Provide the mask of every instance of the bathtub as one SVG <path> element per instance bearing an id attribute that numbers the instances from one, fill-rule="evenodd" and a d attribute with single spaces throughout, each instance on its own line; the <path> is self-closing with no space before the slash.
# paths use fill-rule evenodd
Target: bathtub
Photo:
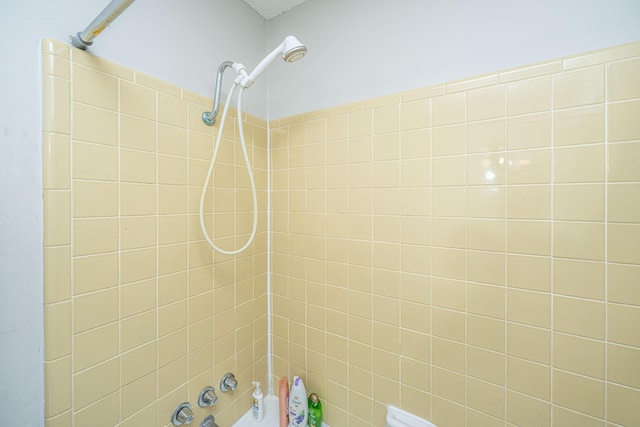
<path id="1" fill-rule="evenodd" d="M 250 410 L 246 413 L 237 421 L 231 427 L 279 427 L 279 399 L 275 396 L 264 396 L 265 412 L 265 417 L 263 421 L 257 422 L 252 419 L 252 411 Z M 327 424 L 323 422 L 323 427 L 329 427 Z"/>

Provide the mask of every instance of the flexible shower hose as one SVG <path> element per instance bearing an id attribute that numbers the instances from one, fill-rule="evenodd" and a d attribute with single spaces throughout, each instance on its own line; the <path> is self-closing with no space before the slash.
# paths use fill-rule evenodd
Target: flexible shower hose
<path id="1" fill-rule="evenodd" d="M 238 123 L 242 150 L 250 181 L 252 193 L 253 205 L 253 223 L 251 235 L 246 243 L 239 249 L 228 251 L 217 246 L 207 232 L 204 220 L 204 205 L 206 194 L 214 168 L 215 163 L 220 145 L 229 105 L 233 94 L 238 84 L 234 83 L 230 91 L 224 106 L 221 122 L 209 168 L 203 187 L 200 200 L 199 215 L 201 229 L 206 240 L 213 249 L 222 254 L 229 255 L 235 255 L 240 253 L 247 249 L 253 241 L 257 228 L 257 220 L 258 216 L 256 191 L 254 179 L 250 163 L 247 152 L 242 123 L 242 111 L 241 104 L 244 88 L 240 86 L 237 99 L 237 107 Z"/>

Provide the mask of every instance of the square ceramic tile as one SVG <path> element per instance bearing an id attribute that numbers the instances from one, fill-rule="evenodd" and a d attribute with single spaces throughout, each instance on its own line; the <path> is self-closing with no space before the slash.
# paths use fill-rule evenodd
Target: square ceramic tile
<path id="1" fill-rule="evenodd" d="M 99 292 L 81 296 L 74 298 L 73 311 L 73 329 L 74 333 L 78 333 L 86 331 L 99 326 L 108 324 L 118 319 L 118 293 L 117 289 L 110 289 Z"/>
<path id="2" fill-rule="evenodd" d="M 551 369 L 547 366 L 516 358 L 507 356 L 506 361 L 506 376 L 507 388 L 529 396 L 544 400 L 549 400 L 551 391 Z"/>
<path id="3" fill-rule="evenodd" d="M 566 334 L 554 333 L 553 338 L 554 366 L 561 369 L 599 379 L 604 379 L 605 369 L 605 344 L 602 342 Z"/>
<path id="4" fill-rule="evenodd" d="M 611 103 L 608 107 L 608 135 L 609 141 L 626 141 L 639 139 L 640 135 L 640 125 L 634 118 L 640 114 L 640 100 L 634 100 L 630 101 Z"/>
<path id="5" fill-rule="evenodd" d="M 80 409 L 118 390 L 119 386 L 119 360 L 116 358 L 90 368 L 73 376 L 74 398 L 74 408 Z"/>
<path id="6" fill-rule="evenodd" d="M 640 184 L 619 184 L 610 184 L 607 188 L 607 204 L 608 220 L 612 222 L 640 223 Z"/>
<path id="7" fill-rule="evenodd" d="M 135 84 L 123 81 L 120 85 L 120 112 L 148 119 L 155 120 L 156 116 L 156 92 L 146 88 Z"/>
<path id="8" fill-rule="evenodd" d="M 613 101 L 636 98 L 640 98 L 640 84 L 637 77 L 640 72 L 640 58 L 634 58 L 629 60 L 612 63 L 608 65 L 608 72 L 607 76 L 608 80 L 608 100 Z"/>
<path id="9" fill-rule="evenodd" d="M 607 271 L 608 283 L 608 295 L 609 301 L 619 303 L 631 304 L 636 306 L 640 306 L 640 296 L 638 293 L 636 278 L 640 267 L 636 265 L 626 265 L 610 264 Z"/>
<path id="10" fill-rule="evenodd" d="M 59 191 L 45 190 L 43 199 L 44 219 L 44 235 L 43 240 L 45 246 L 68 245 L 71 241 L 71 201 L 70 203 L 71 192 L 67 191 Z"/>
<path id="11" fill-rule="evenodd" d="M 605 75 L 603 66 L 598 66 L 562 73 L 554 76 L 554 108 L 559 109 L 603 102 L 605 97 Z"/>
<path id="12" fill-rule="evenodd" d="M 48 417 L 57 415 L 72 408 L 72 376 L 71 357 L 64 357 L 51 362 L 45 362 L 44 367 L 44 381 L 45 413 Z"/>
<path id="13" fill-rule="evenodd" d="M 157 99 L 157 113 L 158 121 L 162 123 L 171 125 L 182 128 L 186 128 L 187 108 L 186 103 L 180 99 L 176 97 L 163 94 L 158 94 Z M 231 126 L 230 129 L 234 129 Z"/>
<path id="14" fill-rule="evenodd" d="M 84 333 L 74 335 L 73 368 L 77 372 L 116 356 L 118 352 L 119 337 L 117 324 L 113 323 L 102 327 L 93 329 Z"/>
<path id="15" fill-rule="evenodd" d="M 501 353 L 504 353 L 505 347 L 505 324 L 503 320 L 473 315 L 467 315 L 467 341 L 470 345 Z"/>
<path id="16" fill-rule="evenodd" d="M 373 109 L 373 133 L 375 134 L 395 132 L 398 132 L 400 127 L 400 109 L 398 105 L 392 105 L 388 106 Z"/>
<path id="17" fill-rule="evenodd" d="M 474 90 L 467 92 L 467 119 L 470 121 L 482 120 L 501 117 L 505 116 L 505 91 L 504 86 L 496 86 L 488 88 Z"/>
<path id="18" fill-rule="evenodd" d="M 604 417 L 605 395 L 605 386 L 604 382 L 554 369 L 553 385 L 554 393 L 554 401 L 558 404 L 578 412 L 585 413 L 600 418 Z"/>
<path id="19" fill-rule="evenodd" d="M 539 291 L 550 291 L 551 287 L 551 260 L 545 257 L 510 254 L 506 255 L 506 283 L 509 287 Z"/>
<path id="20" fill-rule="evenodd" d="M 492 152 L 504 151 L 506 145 L 505 136 L 505 119 L 490 120 L 471 123 L 466 126 L 467 134 L 467 153 Z"/>
<path id="21" fill-rule="evenodd" d="M 106 181 L 116 181 L 118 177 L 118 155 L 116 147 L 110 147 L 94 144 L 87 144 L 74 141 L 72 145 L 73 164 L 72 173 L 73 179 L 99 180 Z"/>
<path id="22" fill-rule="evenodd" d="M 71 181 L 71 146 L 69 136 L 59 134 L 45 133 L 43 136 L 43 189 L 70 189 Z"/>
<path id="23" fill-rule="evenodd" d="M 492 252 L 469 251 L 467 257 L 467 279 L 476 282 L 481 283 L 501 285 L 505 282 L 504 265 L 505 263 L 504 254 Z"/>
<path id="24" fill-rule="evenodd" d="M 551 324 L 552 314 L 551 304 L 552 300 L 551 295 L 547 293 L 532 292 L 527 290 L 513 289 L 507 289 L 507 297 L 506 309 L 508 321 L 518 323 L 545 328 L 550 328 Z"/>
<path id="25" fill-rule="evenodd" d="M 447 95 L 440 97 L 436 97 L 432 99 L 432 121 L 433 126 L 439 126 L 465 122 L 465 112 L 466 98 L 465 93 L 460 93 L 458 94 Z"/>
<path id="26" fill-rule="evenodd" d="M 595 262 L 583 260 L 567 259 L 553 259 L 553 274 L 554 292 L 557 294 L 591 299 L 604 300 L 606 279 L 605 274 L 605 265 L 601 262 Z"/>
<path id="27" fill-rule="evenodd" d="M 466 128 L 464 124 L 434 127 L 431 130 L 432 156 L 448 156 L 465 154 L 467 137 L 466 134 Z"/>
<path id="28" fill-rule="evenodd" d="M 573 145 L 595 143 L 603 142 L 605 137 L 605 109 L 603 105 L 590 106 L 564 110 L 554 112 L 553 117 L 553 140 L 555 146 L 566 145 Z"/>
<path id="29" fill-rule="evenodd" d="M 553 320 L 554 330 L 562 332 L 600 340 L 604 339 L 605 333 L 605 304 L 601 302 L 559 296 L 555 296 L 553 301 L 554 307 Z"/>
<path id="30" fill-rule="evenodd" d="M 640 396 L 640 392 L 638 390 L 609 383 L 606 387 L 607 399 L 606 403 L 608 414 L 608 418 L 614 422 L 623 424 L 629 424 L 631 423 L 640 416 L 640 411 L 636 405 L 634 404 Z"/>
<path id="31" fill-rule="evenodd" d="M 74 257 L 72 261 L 73 271 L 73 294 L 77 295 L 115 287 L 119 284 L 119 261 L 117 252 L 80 257 Z"/>
<path id="32" fill-rule="evenodd" d="M 508 355 L 531 362 L 548 366 L 551 360 L 551 334 L 549 330 L 512 323 L 507 323 L 506 332 L 506 351 Z M 509 384 L 509 376 L 507 376 L 507 381 Z"/>
<path id="33" fill-rule="evenodd" d="M 401 117 L 401 130 L 405 131 L 405 130 L 425 128 L 430 125 L 430 103 L 424 99 L 402 103 L 400 107 Z"/>
<path id="34" fill-rule="evenodd" d="M 45 346 L 44 351 L 45 355 L 45 359 L 50 361 L 72 354 L 72 310 L 70 301 L 56 304 L 49 304 L 44 307 L 44 315 L 45 327 L 44 331 L 45 337 Z"/>
<path id="35" fill-rule="evenodd" d="M 617 182 L 640 181 L 640 172 L 633 166 L 640 157 L 640 143 L 634 142 L 629 143 L 611 144 L 608 148 L 608 173 L 607 177 L 610 182 Z"/>
<path id="36" fill-rule="evenodd" d="M 96 70 L 75 64 L 71 66 L 73 75 L 72 83 L 73 100 L 81 103 L 114 111 L 118 109 L 118 79 Z"/>
<path id="37" fill-rule="evenodd" d="M 565 148 L 559 148 L 554 150 L 554 181 L 557 183 L 576 183 L 599 182 L 603 182 L 606 174 L 606 147 L 602 144 L 595 145 Z"/>
<path id="38" fill-rule="evenodd" d="M 541 78 L 521 81 L 508 84 L 506 88 L 507 96 L 507 114 L 511 116 L 545 111 L 551 109 L 552 97 L 552 85 L 550 77 L 543 77 Z"/>
<path id="39" fill-rule="evenodd" d="M 71 258 L 69 246 L 58 246 L 58 247 L 43 248 L 43 264 L 44 286 L 44 302 L 45 304 L 63 301 L 70 298 L 71 292 Z"/>
<path id="40" fill-rule="evenodd" d="M 551 418 L 551 407 L 550 403 L 513 391 L 508 390 L 506 398 L 506 417 L 507 421 L 516 425 L 528 425 L 532 426 L 539 425 L 543 425 L 549 423 Z"/>
<path id="41" fill-rule="evenodd" d="M 550 147 L 552 140 L 552 135 L 551 114 L 547 112 L 509 118 L 506 123 L 506 145 L 509 150 L 515 150 L 533 148 L 541 148 Z"/>
<path id="42" fill-rule="evenodd" d="M 581 184 L 557 185 L 553 187 L 553 216 L 555 220 L 592 221 L 604 221 L 605 217 L 605 186 L 599 183 L 584 185 Z M 611 220 L 611 215 L 609 212 L 609 217 Z"/>

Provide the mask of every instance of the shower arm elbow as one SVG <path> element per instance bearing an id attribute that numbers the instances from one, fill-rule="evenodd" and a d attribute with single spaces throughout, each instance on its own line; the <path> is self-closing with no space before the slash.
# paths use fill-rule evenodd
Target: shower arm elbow
<path id="1" fill-rule="evenodd" d="M 215 89 L 214 94 L 214 98 L 213 111 L 209 112 L 207 111 L 202 114 L 202 119 L 205 124 L 209 126 L 213 126 L 217 115 L 219 110 L 220 98 L 221 91 L 222 79 L 224 72 L 227 68 L 234 68 L 234 63 L 230 61 L 224 61 L 218 68 Z"/>

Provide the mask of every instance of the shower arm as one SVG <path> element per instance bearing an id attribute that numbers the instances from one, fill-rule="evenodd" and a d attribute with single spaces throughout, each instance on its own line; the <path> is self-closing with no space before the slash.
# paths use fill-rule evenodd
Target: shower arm
<path id="1" fill-rule="evenodd" d="M 81 32 L 79 32 L 74 36 L 70 36 L 72 45 L 78 49 L 85 50 L 94 43 L 91 41 L 100 34 L 103 30 L 132 4 L 136 0 L 112 0 L 108 6 Z"/>
<path id="2" fill-rule="evenodd" d="M 223 74 L 226 68 L 234 68 L 234 63 L 230 61 L 224 61 L 218 68 L 214 96 L 214 103 L 212 112 L 204 112 L 202 115 L 202 119 L 205 124 L 209 126 L 213 126 L 217 115 L 219 110 L 222 80 Z"/>

